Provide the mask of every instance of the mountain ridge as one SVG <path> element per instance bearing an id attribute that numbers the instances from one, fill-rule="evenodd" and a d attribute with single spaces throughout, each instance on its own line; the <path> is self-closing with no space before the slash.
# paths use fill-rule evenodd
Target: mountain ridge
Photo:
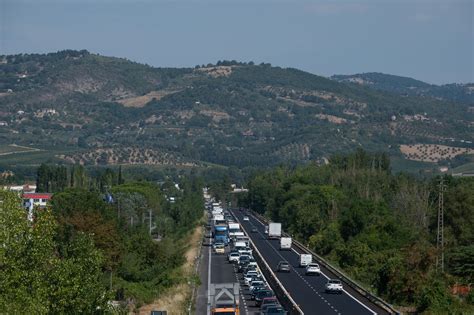
<path id="1" fill-rule="evenodd" d="M 349 75 L 334 75 L 330 77 L 333 80 L 344 83 L 363 85 L 373 89 L 390 92 L 398 94 L 409 95 L 427 96 L 435 98 L 472 104 L 474 103 L 474 83 L 451 83 L 438 85 L 428 83 L 408 77 L 388 74 L 377 72 L 368 72 Z"/>
<path id="2" fill-rule="evenodd" d="M 424 95 L 408 95 L 375 89 L 371 86 L 342 82 L 296 69 L 276 67 L 264 63 L 256 65 L 251 62 L 224 61 L 192 68 L 156 68 L 119 58 L 99 56 L 86 51 L 69 51 L 46 54 L 0 56 L 0 122 L 0 146 L 7 146 L 13 143 L 36 147 L 51 152 L 47 159 L 57 162 L 80 162 L 91 165 L 117 163 L 174 165 L 199 165 L 214 164 L 233 167 L 266 166 L 282 163 L 304 163 L 312 160 L 323 161 L 331 154 L 361 147 L 371 150 L 389 151 L 392 156 L 403 160 L 407 156 L 398 147 L 403 144 L 449 144 L 467 147 L 472 139 L 472 107 L 468 103 L 442 99 Z M 14 159 L 4 162 L 4 167 L 15 165 Z M 120 149 L 138 147 L 142 151 Z"/>

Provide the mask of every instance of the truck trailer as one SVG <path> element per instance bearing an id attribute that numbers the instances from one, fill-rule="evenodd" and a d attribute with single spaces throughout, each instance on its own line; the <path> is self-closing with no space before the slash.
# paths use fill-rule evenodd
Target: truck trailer
<path id="1" fill-rule="evenodd" d="M 269 222 L 268 237 L 270 239 L 277 239 L 281 237 L 281 223 L 279 223 L 271 222 L 270 224 Z"/>
<path id="2" fill-rule="evenodd" d="M 240 315 L 239 304 L 239 283 L 221 283 L 219 284 L 210 284 L 209 288 L 210 292 L 211 314 L 222 315 Z"/>
<path id="3" fill-rule="evenodd" d="M 232 237 L 236 235 L 236 233 L 237 233 L 241 232 L 240 228 L 240 224 L 238 223 L 228 223 L 229 232 L 229 236 Z"/>

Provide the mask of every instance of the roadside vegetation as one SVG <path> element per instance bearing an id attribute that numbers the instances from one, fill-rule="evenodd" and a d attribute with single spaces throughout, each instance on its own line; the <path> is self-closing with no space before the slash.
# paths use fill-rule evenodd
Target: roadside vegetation
<path id="1" fill-rule="evenodd" d="M 448 188 L 444 194 L 445 218 L 445 273 L 435 266 L 438 255 L 436 244 L 437 227 L 438 187 L 440 178 L 422 180 L 403 174 L 391 175 L 389 157 L 385 154 L 372 154 L 359 150 L 352 154 L 333 156 L 327 166 L 308 165 L 290 169 L 282 167 L 256 174 L 248 183 L 249 194 L 241 200 L 241 205 L 247 206 L 274 221 L 282 223 L 286 231 L 318 253 L 325 257 L 371 291 L 403 309 L 432 314 L 465 314 L 474 312 L 474 289 L 467 295 L 453 293 L 462 291 L 474 282 L 474 194 L 474 178 L 443 177 Z"/>
<path id="2" fill-rule="evenodd" d="M 90 313 L 99 313 L 108 307 L 107 302 L 113 300 L 118 301 L 119 307 L 131 311 L 153 301 L 169 288 L 177 284 L 187 282 L 188 278 L 181 272 L 189 237 L 203 214 L 202 183 L 196 178 L 181 179 L 178 189 L 171 181 L 159 186 L 150 182 L 124 182 L 118 173 L 111 170 L 93 177 L 80 167 L 66 167 L 42 165 L 38 171 L 38 189 L 55 193 L 50 208 L 36 211 L 34 223 L 28 222 L 19 198 L 14 194 L 0 191 L 1 244 L 8 244 L 0 250 L 0 313 L 16 310 L 44 313 L 66 313 L 72 309 Z M 48 292 L 50 287 L 57 288 L 57 292 Z M 171 196 L 175 202 L 169 202 Z"/>

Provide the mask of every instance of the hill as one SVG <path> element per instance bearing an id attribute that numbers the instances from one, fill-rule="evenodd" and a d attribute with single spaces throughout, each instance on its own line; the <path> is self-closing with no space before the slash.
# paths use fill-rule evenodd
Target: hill
<path id="1" fill-rule="evenodd" d="M 63 51 L 58 53 L 44 54 L 0 56 L 0 146 L 21 145 L 41 150 L 41 162 L 36 158 L 28 159 L 29 153 L 18 153 L 10 155 L 0 163 L 3 168 L 35 165 L 44 161 L 83 163 L 87 165 L 140 164 L 160 166 L 204 166 L 217 164 L 231 167 L 268 166 L 284 162 L 300 163 L 312 160 L 323 162 L 330 154 L 362 147 L 369 150 L 386 150 L 397 159 L 405 159 L 398 146 L 405 144 L 449 145 L 453 147 L 472 148 L 473 109 L 468 103 L 437 99 L 420 95 L 400 95 L 377 90 L 363 85 L 340 82 L 295 69 L 275 67 L 270 65 L 225 61 L 189 68 L 156 68 L 122 59 L 102 56 L 83 51 Z"/>
<path id="2" fill-rule="evenodd" d="M 350 75 L 335 75 L 330 78 L 339 82 L 356 84 L 366 86 L 370 88 L 382 91 L 386 91 L 403 95 L 430 97 L 445 100 L 474 104 L 474 83 L 460 84 L 454 84 L 436 85 L 430 84 L 417 80 L 411 78 L 386 74 L 373 72 L 371 73 L 366 73 Z"/>

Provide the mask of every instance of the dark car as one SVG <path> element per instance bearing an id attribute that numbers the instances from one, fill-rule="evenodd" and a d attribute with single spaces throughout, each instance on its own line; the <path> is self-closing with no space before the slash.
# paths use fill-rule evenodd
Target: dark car
<path id="1" fill-rule="evenodd" d="M 255 298 L 254 298 L 256 302 L 256 306 L 260 306 L 264 298 L 274 297 L 274 295 L 273 291 L 266 289 L 262 290 L 261 290 L 255 293 Z"/>
<path id="2" fill-rule="evenodd" d="M 260 303 L 262 313 L 263 312 L 267 309 L 270 305 L 275 306 L 279 305 L 279 303 L 276 297 L 264 297 Z"/>
<path id="3" fill-rule="evenodd" d="M 277 271 L 280 272 L 290 272 L 290 264 L 286 261 L 280 261 L 277 266 Z"/>
<path id="4" fill-rule="evenodd" d="M 287 313 L 281 305 L 270 305 L 260 314 L 271 315 L 286 315 Z"/>
<path id="5" fill-rule="evenodd" d="M 258 231 L 257 227 L 253 226 L 251 229 L 252 234 L 253 233 L 257 233 Z"/>
<path id="6" fill-rule="evenodd" d="M 250 262 L 250 257 L 245 255 L 241 255 L 238 262 L 238 272 L 243 272 L 243 271 L 247 266 Z"/>
<path id="7" fill-rule="evenodd" d="M 251 292 L 250 290 L 251 300 L 254 300 L 257 293 L 264 290 L 271 290 L 268 287 L 264 286 L 262 287 L 255 287 Z"/>

